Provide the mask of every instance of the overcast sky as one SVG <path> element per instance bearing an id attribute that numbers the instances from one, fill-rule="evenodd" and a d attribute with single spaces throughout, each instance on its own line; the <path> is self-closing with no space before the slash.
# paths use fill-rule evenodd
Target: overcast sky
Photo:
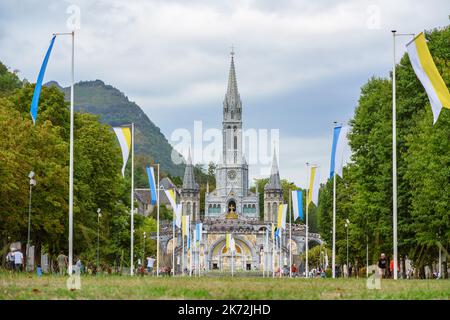
<path id="1" fill-rule="evenodd" d="M 76 35 L 76 81 L 100 79 L 122 91 L 140 106 L 169 139 L 174 129 L 185 128 L 192 131 L 195 119 L 203 121 L 204 128 L 221 128 L 222 104 L 227 85 L 230 46 L 234 46 L 238 85 L 243 105 L 244 128 L 280 129 L 280 175 L 302 186 L 306 185 L 306 161 L 320 164 L 322 180 L 328 175 L 333 121 L 346 122 L 351 118 L 358 99 L 360 88 L 371 76 L 388 76 L 392 63 L 392 38 L 390 30 L 396 28 L 399 32 L 412 33 L 449 24 L 450 4 L 449 0 L 323 1 L 273 1 L 265 0 L 213 1 L 209 0 L 151 1 L 102 0 L 98 1 L 2 0 L 0 4 L 0 60 L 12 68 L 20 70 L 20 76 L 35 81 L 52 33 L 68 31 L 67 22 L 73 23 L 72 14 L 67 11 L 73 3 L 80 11 L 79 28 Z M 69 84 L 70 43 L 68 38 L 60 37 L 55 44 L 44 81 L 55 80 L 64 86 Z M 397 47 L 399 60 L 408 38 L 399 38 Z M 268 172 L 250 167 L 250 177 L 260 177 Z"/>

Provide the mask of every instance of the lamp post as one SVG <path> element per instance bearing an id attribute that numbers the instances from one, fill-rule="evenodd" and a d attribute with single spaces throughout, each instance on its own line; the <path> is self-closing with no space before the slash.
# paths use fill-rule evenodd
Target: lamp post
<path id="1" fill-rule="evenodd" d="M 36 185 L 36 180 L 34 179 L 35 173 L 31 170 L 28 176 L 29 178 L 29 203 L 28 222 L 27 242 L 26 255 L 26 260 L 27 262 L 26 267 L 26 271 L 29 271 L 29 253 L 30 241 L 31 221 L 31 209 L 32 191 L 32 187 Z"/>
<path id="2" fill-rule="evenodd" d="M 143 235 L 143 254 L 142 259 L 144 265 L 145 257 L 145 243 L 146 237 L 146 233 L 144 230 Z"/>
<path id="3" fill-rule="evenodd" d="M 349 269 L 349 251 L 348 234 L 348 229 L 350 222 L 347 218 L 345 223 L 346 233 L 346 251 L 347 259 L 346 257 L 347 270 Z M 348 277 L 348 270 L 347 274 Z"/>
<path id="4" fill-rule="evenodd" d="M 97 210 L 97 216 L 98 220 L 97 227 L 97 273 L 99 269 L 99 230 L 100 224 L 101 210 L 99 207 Z"/>

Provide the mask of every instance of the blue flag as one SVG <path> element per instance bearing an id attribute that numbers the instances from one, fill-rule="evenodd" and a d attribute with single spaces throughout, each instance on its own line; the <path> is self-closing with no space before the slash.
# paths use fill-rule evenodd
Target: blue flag
<path id="1" fill-rule="evenodd" d="M 334 128 L 333 137 L 332 152 L 331 156 L 330 173 L 330 178 L 333 178 L 335 170 L 336 158 L 336 149 L 339 138 L 340 132 L 342 127 L 341 126 L 337 126 Z"/>
<path id="2" fill-rule="evenodd" d="M 204 224 L 200 223 L 197 223 L 196 226 L 196 238 L 195 236 L 196 243 L 194 243 L 198 246 L 199 246 L 202 240 L 202 225 Z"/>
<path id="3" fill-rule="evenodd" d="M 293 190 L 292 193 L 292 201 L 293 215 L 294 221 L 298 218 L 300 218 L 302 221 L 303 219 L 303 207 L 302 194 L 302 190 Z"/>
<path id="4" fill-rule="evenodd" d="M 50 45 L 48 49 L 43 62 L 37 79 L 31 105 L 30 111 L 33 122 L 35 124 L 37 119 L 38 107 L 39 99 L 43 80 L 46 68 L 51 52 L 56 36 L 57 35 L 54 35 L 51 40 Z"/>
<path id="5" fill-rule="evenodd" d="M 146 169 L 148 177 L 150 189 L 150 192 L 151 204 L 154 205 L 156 204 L 156 198 L 157 200 L 155 181 L 154 171 L 153 167 L 151 167 L 147 166 Z"/>

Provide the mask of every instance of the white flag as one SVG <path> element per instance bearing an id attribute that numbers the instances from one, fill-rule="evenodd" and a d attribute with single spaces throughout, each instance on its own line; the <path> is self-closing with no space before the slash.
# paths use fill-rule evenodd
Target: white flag
<path id="1" fill-rule="evenodd" d="M 340 130 L 336 146 L 335 157 L 335 170 L 336 174 L 340 176 L 342 179 L 343 175 L 344 157 L 344 152 L 346 148 L 348 145 L 348 138 L 347 136 L 349 131 L 349 127 L 347 126 L 342 126 Z"/>

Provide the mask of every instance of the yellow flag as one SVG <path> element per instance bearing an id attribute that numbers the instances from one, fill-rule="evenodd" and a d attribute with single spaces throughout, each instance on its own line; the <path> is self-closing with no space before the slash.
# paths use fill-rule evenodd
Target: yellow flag
<path id="1" fill-rule="evenodd" d="M 426 90 L 433 112 L 434 123 L 436 122 L 443 106 L 450 109 L 450 93 L 435 64 L 428 48 L 424 34 L 422 32 L 411 41 L 411 42 L 407 44 L 407 51 L 413 68 L 417 76 Z"/>
<path id="2" fill-rule="evenodd" d="M 184 236 L 188 235 L 189 231 L 190 217 L 189 215 L 183 215 L 182 218 L 182 236 Z"/>
<path id="3" fill-rule="evenodd" d="M 281 229 L 286 229 L 286 219 L 287 205 L 283 204 L 279 204 L 278 211 L 277 223 L 277 227 L 278 229 L 283 228 Z"/>
<path id="4" fill-rule="evenodd" d="M 314 167 L 311 167 L 310 180 L 309 184 L 308 197 L 307 204 L 309 205 L 312 201 L 317 207 L 318 203 L 318 199 L 320 184 L 318 171 L 316 166 L 312 166 Z"/>

